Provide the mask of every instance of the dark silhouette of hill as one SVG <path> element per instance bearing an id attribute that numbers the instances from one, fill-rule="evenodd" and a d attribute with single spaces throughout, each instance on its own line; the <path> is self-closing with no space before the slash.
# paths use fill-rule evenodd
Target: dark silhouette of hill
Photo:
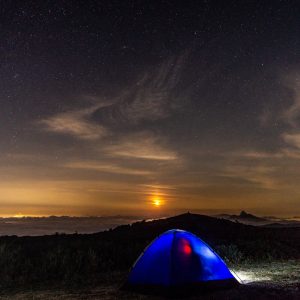
<path id="1" fill-rule="evenodd" d="M 291 246 L 300 251 L 300 242 L 295 241 L 295 237 L 300 237 L 300 230 L 297 228 L 278 228 L 278 230 L 272 230 L 272 228 L 263 228 L 229 221 L 224 219 L 220 219 L 208 216 L 188 213 L 165 219 L 156 220 L 149 222 L 138 222 L 131 225 L 120 226 L 113 230 L 111 234 L 120 234 L 122 231 L 126 237 L 151 240 L 161 233 L 169 229 L 176 228 L 187 230 L 196 234 L 207 242 L 212 245 L 229 244 L 247 244 L 257 240 L 266 241 L 271 244 L 279 242 L 287 246 Z"/>
<path id="2" fill-rule="evenodd" d="M 83 284 L 94 284 L 102 278 L 113 272 L 126 272 L 144 249 L 155 237 L 167 230 L 175 228 L 187 230 L 196 234 L 213 247 L 228 262 L 234 264 L 252 261 L 259 261 L 282 260 L 296 258 L 300 258 L 300 228 L 269 228 L 246 225 L 222 219 L 201 215 L 187 213 L 169 218 L 156 220 L 149 222 L 143 221 L 134 223 L 130 225 L 123 225 L 108 231 L 91 234 L 73 234 L 69 235 L 59 234 L 46 236 L 30 237 L 4 236 L 0 237 L 0 288 L 22 286 L 47 285 L 55 284 L 71 286 Z"/>

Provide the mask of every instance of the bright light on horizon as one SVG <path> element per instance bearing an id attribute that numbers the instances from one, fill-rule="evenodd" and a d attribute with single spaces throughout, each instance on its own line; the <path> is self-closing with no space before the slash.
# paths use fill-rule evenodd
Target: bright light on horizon
<path id="1" fill-rule="evenodd" d="M 155 197 L 152 202 L 152 204 L 156 207 L 160 207 L 162 204 L 162 200 L 160 198 L 156 197 Z"/>

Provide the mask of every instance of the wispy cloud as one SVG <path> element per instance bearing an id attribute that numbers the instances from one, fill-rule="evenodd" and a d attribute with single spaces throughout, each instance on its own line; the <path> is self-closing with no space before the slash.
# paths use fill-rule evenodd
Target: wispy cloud
<path id="1" fill-rule="evenodd" d="M 299 122 L 300 112 L 300 75 L 296 73 L 297 74 L 293 73 L 293 74 L 289 76 L 287 82 L 287 87 L 291 88 L 293 98 L 293 102 L 283 113 L 283 117 L 285 121 L 295 128 L 299 128 L 300 124 Z"/>
<path id="2" fill-rule="evenodd" d="M 57 114 L 44 119 L 39 121 L 39 125 L 43 125 L 45 130 L 61 134 L 67 134 L 80 139 L 89 140 L 95 140 L 107 135 L 107 129 L 100 125 L 90 120 L 91 114 L 98 109 L 103 106 L 103 104 L 100 104 L 84 109 L 66 112 Z"/>
<path id="3" fill-rule="evenodd" d="M 175 160 L 179 158 L 176 152 L 170 149 L 162 143 L 160 139 L 152 134 L 148 132 L 141 133 L 125 136 L 127 137 L 122 138 L 114 144 L 106 147 L 104 149 L 108 155 L 112 156 L 116 156 L 126 158 L 146 159 L 151 160 L 170 161 Z"/>
<path id="4" fill-rule="evenodd" d="M 180 81 L 185 64 L 187 53 L 180 56 L 170 59 L 155 68 L 150 68 L 140 76 L 134 84 L 121 91 L 114 102 L 114 104 L 108 107 L 100 108 L 94 113 L 95 117 L 105 122 L 123 123 L 138 124 L 144 121 L 154 121 L 168 117 L 178 106 L 178 90 L 177 88 Z"/>
<path id="5" fill-rule="evenodd" d="M 129 175 L 139 175 L 137 176 L 149 175 L 153 173 L 153 172 L 146 170 L 130 168 L 127 168 L 119 165 L 106 163 L 102 163 L 93 161 L 81 161 L 77 162 L 73 162 L 66 164 L 66 167 L 74 169 L 82 169 L 96 171 L 108 173 L 124 174 Z"/>
<path id="6" fill-rule="evenodd" d="M 147 189 L 156 190 L 175 190 L 176 188 L 176 187 L 172 185 L 156 184 L 141 184 L 138 186 L 140 186 Z"/>
<path id="7" fill-rule="evenodd" d="M 267 159 L 280 158 L 284 157 L 284 153 L 280 151 L 281 152 L 266 152 L 262 151 L 248 150 L 250 151 L 246 151 L 233 153 L 234 156 L 239 157 L 253 159 Z"/>
<path id="8" fill-rule="evenodd" d="M 300 151 L 300 132 L 298 133 L 286 133 L 282 134 L 282 137 L 285 142 L 289 145 L 293 147 L 298 148 Z"/>
<path id="9" fill-rule="evenodd" d="M 294 153 L 300 151 L 300 121 L 299 123 L 300 117 L 300 77 L 299 73 L 293 73 L 288 79 L 287 84 L 291 91 L 293 101 L 291 105 L 283 112 L 283 118 L 288 125 L 290 125 L 290 129 L 283 132 L 281 136 L 283 141 L 286 143 L 286 149 L 285 147 L 284 152 L 295 157 L 300 155 L 300 153 Z"/>
<path id="10" fill-rule="evenodd" d="M 117 127 L 123 127 L 125 123 L 133 126 L 139 125 L 143 122 L 150 122 L 165 118 L 171 115 L 173 111 L 179 107 L 179 98 L 178 85 L 181 79 L 186 60 L 187 53 L 180 56 L 171 58 L 155 67 L 150 67 L 137 77 L 136 82 L 130 85 L 113 96 L 105 103 L 94 98 L 92 99 L 94 103 L 87 108 L 68 111 L 47 117 L 38 122 L 38 125 L 50 132 L 69 135 L 82 140 L 96 140 L 109 134 L 113 135 L 117 134 Z M 153 146 L 151 142 L 147 140 L 148 145 L 151 143 L 149 151 L 143 150 L 137 151 L 131 144 L 127 144 L 127 150 L 121 153 L 115 149 L 114 152 L 124 156 L 126 151 L 127 156 L 135 156 L 144 158 L 173 159 L 175 155 L 163 150 L 161 155 L 150 154 L 151 150 L 158 153 L 159 148 Z M 139 149 L 146 148 L 139 145 Z"/>
<path id="11" fill-rule="evenodd" d="M 235 165 L 229 166 L 223 169 L 223 171 L 219 173 L 222 177 L 235 178 L 239 180 L 244 180 L 248 182 L 262 187 L 266 189 L 270 189 L 272 190 L 278 188 L 276 181 L 272 175 L 276 169 L 274 167 L 261 165 L 250 166 L 239 164 Z"/>

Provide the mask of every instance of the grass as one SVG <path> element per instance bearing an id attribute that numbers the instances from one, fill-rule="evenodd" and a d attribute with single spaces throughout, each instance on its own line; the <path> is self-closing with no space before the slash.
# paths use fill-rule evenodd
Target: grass
<path id="1" fill-rule="evenodd" d="M 200 299 L 257 299 L 299 299 L 300 295 L 300 261 L 294 260 L 288 261 L 250 264 L 248 263 L 233 267 L 232 270 L 238 274 L 245 282 L 239 289 L 215 291 L 210 293 L 189 298 L 193 300 Z M 46 287 L 42 288 L 28 289 L 24 291 L 7 291 L 0 296 L 0 299 L 6 300 L 11 299 L 22 300 L 33 299 L 38 300 L 42 299 L 69 300 L 89 299 L 114 300 L 118 299 L 133 300 L 159 300 L 163 298 L 124 292 L 119 290 L 120 285 L 126 276 L 127 272 L 113 272 L 104 277 L 100 278 L 97 285 L 84 288 L 63 289 L 59 287 L 48 289 Z"/>
<path id="2" fill-rule="evenodd" d="M 269 282 L 273 284 L 283 285 L 287 284 L 291 284 L 300 283 L 300 261 L 294 260 L 288 261 L 276 261 L 267 263 L 251 264 L 246 264 L 242 266 L 237 266 L 231 269 L 246 283 L 257 282 Z"/>

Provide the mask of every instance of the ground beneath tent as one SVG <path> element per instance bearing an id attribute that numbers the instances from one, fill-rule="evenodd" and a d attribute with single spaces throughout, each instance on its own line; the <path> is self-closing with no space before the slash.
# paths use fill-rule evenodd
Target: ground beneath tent
<path id="1" fill-rule="evenodd" d="M 244 266 L 233 270 L 245 283 L 238 288 L 229 290 L 220 290 L 187 298 L 191 300 L 202 299 L 249 299 L 253 300 L 266 299 L 300 299 L 300 261 L 291 261 L 289 262 L 279 262 L 267 264 L 251 266 Z M 141 300 L 162 299 L 161 297 L 153 296 L 140 295 L 123 291 L 119 291 L 120 282 L 116 279 L 113 284 L 107 283 L 90 289 L 66 291 L 67 290 L 40 290 L 17 292 L 8 292 L 0 296 L 0 299 L 52 299 L 62 300 L 63 299 L 99 299 L 103 300 L 124 299 Z"/>

